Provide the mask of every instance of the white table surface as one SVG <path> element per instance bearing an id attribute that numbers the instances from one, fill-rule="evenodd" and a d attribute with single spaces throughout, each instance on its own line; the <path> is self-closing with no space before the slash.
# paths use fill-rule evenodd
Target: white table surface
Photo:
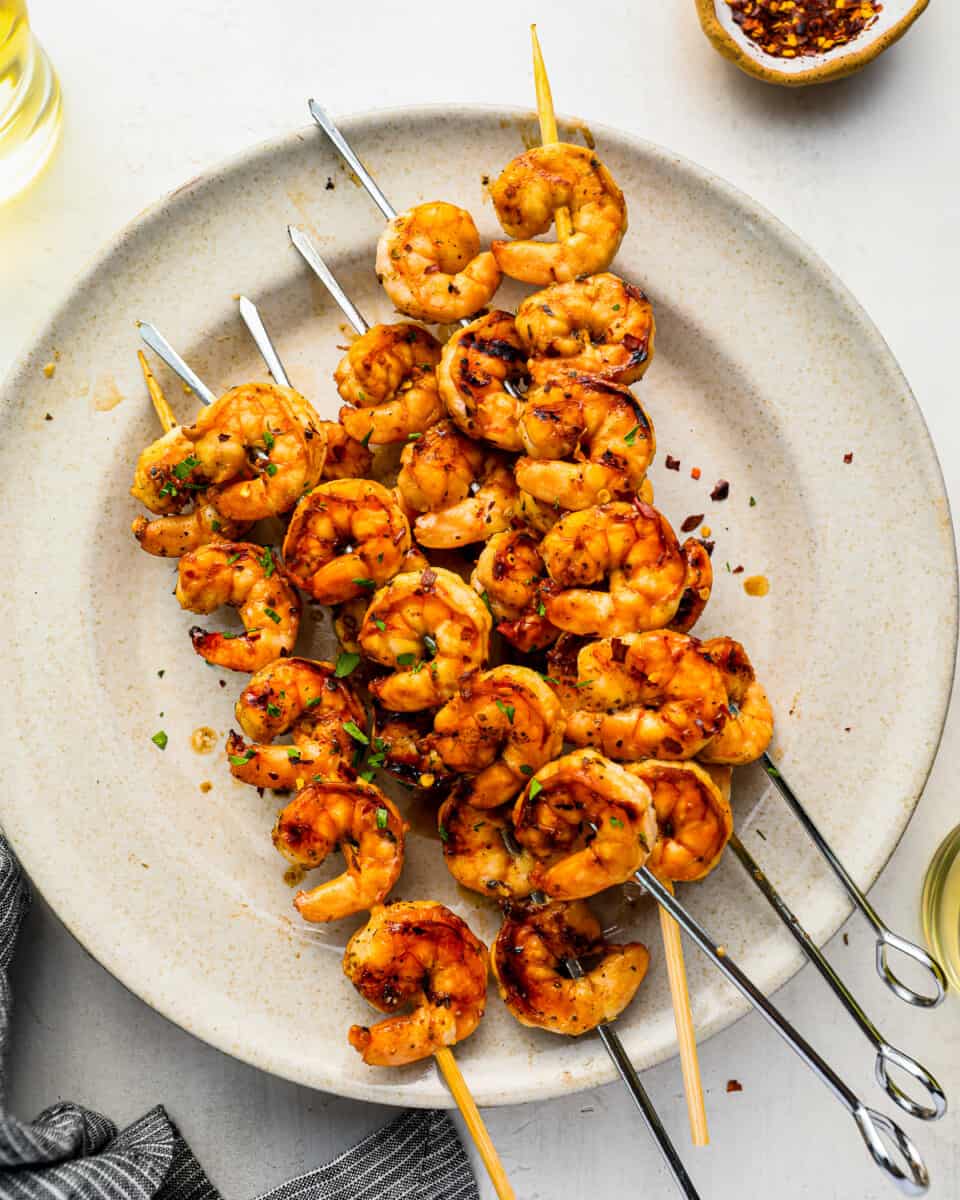
<path id="1" fill-rule="evenodd" d="M 90 0 L 32 0 L 34 22 L 60 72 L 68 108 L 64 144 L 52 168 L 24 198 L 0 212 L 0 371 L 5 369 L 90 254 L 149 202 L 234 151 L 307 122 L 305 97 L 316 94 L 335 114 L 414 102 L 478 102 L 528 106 L 533 98 L 526 24 L 538 18 L 558 108 L 649 137 L 710 168 L 759 200 L 817 249 L 866 306 L 904 368 L 933 433 L 955 508 L 960 507 L 960 434 L 955 383 L 960 246 L 955 223 L 960 137 L 960 29 L 949 4 L 934 4 L 904 41 L 856 78 L 797 94 L 748 79 L 716 55 L 701 35 L 691 0 L 539 4 L 490 0 L 480 9 L 377 2 L 332 5 L 312 0 L 278 0 L 271 5 L 203 0 L 150 5 Z M 239 1064 L 180 1031 L 127 992 L 79 948 L 41 901 L 29 918 L 14 970 L 17 1003 L 9 1102 L 24 1117 L 61 1098 L 75 1098 L 125 1123 L 162 1100 L 227 1198 L 248 1197 L 324 1160 L 389 1119 L 391 1111 L 299 1088 Z M 821 1086 L 754 1015 L 701 1048 L 713 1145 L 696 1153 L 690 1148 L 676 1062 L 646 1073 L 647 1085 L 706 1200 L 761 1197 L 867 1200 L 896 1194 L 869 1161 L 851 1124 Z M 622 1088 L 613 1085 L 559 1101 L 487 1112 L 489 1127 L 520 1197 L 672 1197 L 674 1191 Z M 937 1200 L 960 1194 L 960 997 L 933 1013 L 915 1013 L 888 995 L 873 974 L 871 942 L 862 923 L 853 919 L 827 950 L 887 1036 L 937 1072 L 956 1106 L 938 1126 L 903 1120 L 926 1155 Z M 942 836 L 960 819 L 951 764 L 960 747 L 960 713 L 955 705 L 930 783 L 902 845 L 871 894 L 879 909 L 906 935 L 919 937 L 918 899 L 923 871 Z M 778 1002 L 869 1102 L 896 1113 L 872 1082 L 872 1052 L 809 967 L 778 995 Z M 725 1092 L 731 1077 L 743 1083 L 742 1093 Z M 482 1196 L 494 1194 L 478 1169 Z"/>

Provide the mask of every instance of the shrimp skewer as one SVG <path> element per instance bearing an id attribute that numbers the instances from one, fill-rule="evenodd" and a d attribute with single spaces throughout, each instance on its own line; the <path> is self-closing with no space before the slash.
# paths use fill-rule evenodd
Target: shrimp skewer
<path id="1" fill-rule="evenodd" d="M 424 901 L 407 901 L 373 909 L 369 922 L 348 941 L 342 969 L 357 989 L 375 1008 L 392 1015 L 372 1027 L 353 1025 L 348 1038 L 369 1065 L 400 1066 L 433 1055 L 454 1096 L 483 1159 L 500 1200 L 515 1200 L 515 1195 L 450 1048 L 474 1032 L 485 1010 L 488 972 L 487 948 L 460 918 L 441 904 Z M 413 1004 L 413 1013 L 397 1013 L 398 1008 Z"/>
<path id="2" fill-rule="evenodd" d="M 605 1048 L 635 1102 L 648 1129 L 656 1142 L 675 1181 L 687 1200 L 698 1200 L 698 1194 L 635 1070 L 618 1035 L 609 1025 L 601 1024 L 597 1029 Z M 336 125 L 318 103 L 311 99 L 308 104 L 311 115 L 352 170 L 383 215 L 389 220 L 396 214 L 394 209 Z M 322 280 L 326 281 L 330 276 L 329 270 L 304 234 L 291 228 L 289 236 Z M 334 281 L 336 289 L 331 291 L 347 318 L 353 323 L 352 306 Z M 566 964 L 571 972 L 583 971 L 578 960 L 572 959 Z M 504 389 L 509 392 L 512 385 L 507 381 Z"/>

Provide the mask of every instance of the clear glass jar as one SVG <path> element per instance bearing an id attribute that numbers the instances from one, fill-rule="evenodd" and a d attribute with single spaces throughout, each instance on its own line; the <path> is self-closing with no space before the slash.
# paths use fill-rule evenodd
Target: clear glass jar
<path id="1" fill-rule="evenodd" d="M 0 0 L 0 203 L 10 199 L 28 185 L 45 166 L 58 142 L 62 118 L 62 101 L 59 83 L 48 58 L 30 28 L 25 0 Z"/>
<path id="2" fill-rule="evenodd" d="M 960 993 L 960 826 L 957 826 L 944 840 L 933 857 L 924 880 L 921 902 L 921 914 L 925 938 L 931 953 L 941 964 L 947 974 L 951 989 Z"/>

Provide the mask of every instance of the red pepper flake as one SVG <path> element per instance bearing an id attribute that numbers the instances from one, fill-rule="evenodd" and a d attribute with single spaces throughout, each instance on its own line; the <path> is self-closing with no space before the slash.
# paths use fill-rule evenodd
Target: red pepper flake
<path id="1" fill-rule="evenodd" d="M 738 565 L 732 570 L 732 574 L 739 574 L 744 572 L 744 565 Z"/>
<path id="2" fill-rule="evenodd" d="M 695 480 L 699 480 L 701 476 L 701 471 L 699 467 L 693 467 L 690 472 L 691 478 Z"/>
<path id="3" fill-rule="evenodd" d="M 735 1093 L 743 1091 L 743 1086 L 737 1079 L 729 1079 L 726 1084 L 726 1093 Z"/>
<path id="4" fill-rule="evenodd" d="M 698 539 L 700 543 L 711 558 L 715 547 L 715 540 Z"/>
<path id="5" fill-rule="evenodd" d="M 432 568 L 428 567 L 423 570 L 421 576 L 421 586 L 426 591 L 431 591 L 435 585 L 437 580 L 437 576 L 435 572 Z"/>
<path id="6" fill-rule="evenodd" d="M 730 488 L 729 480 L 719 480 L 714 487 L 710 495 L 711 500 L 717 502 L 726 500 L 729 494 Z"/>
<path id="7" fill-rule="evenodd" d="M 735 23 L 741 27 L 745 35 L 761 47 L 769 55 L 786 59 L 823 54 L 850 42 L 875 22 L 884 5 L 875 0 L 727 0 Z"/>
<path id="8" fill-rule="evenodd" d="M 668 454 L 665 459 L 665 467 L 667 470 L 678 471 L 681 464 L 680 460 Z"/>
<path id="9" fill-rule="evenodd" d="M 854 456 L 853 452 L 846 452 L 843 457 L 843 463 L 849 465 L 853 460 Z"/>
<path id="10" fill-rule="evenodd" d="M 703 513 L 688 516 L 683 522 L 680 529 L 687 534 L 697 528 L 702 522 L 704 517 Z"/>

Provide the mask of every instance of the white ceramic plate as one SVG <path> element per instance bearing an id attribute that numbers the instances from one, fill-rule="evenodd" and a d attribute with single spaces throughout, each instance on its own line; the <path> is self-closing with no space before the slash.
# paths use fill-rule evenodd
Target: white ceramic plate
<path id="1" fill-rule="evenodd" d="M 254 150 L 176 192 L 129 226 L 82 277 L 7 382 L 2 394 L 0 447 L 6 683 L 0 693 L 7 762 L 0 817 L 33 880 L 81 942 L 127 986 L 188 1031 L 261 1068 L 333 1092 L 395 1104 L 444 1105 L 450 1100 L 430 1062 L 395 1072 L 367 1068 L 346 1042 L 347 1026 L 372 1014 L 340 973 L 340 950 L 352 927 L 311 928 L 298 921 L 269 832 L 277 802 L 231 780 L 221 755 L 195 754 L 189 733 L 200 725 L 228 731 L 242 678 L 210 669 L 192 651 L 186 631 L 195 620 L 172 599 L 174 565 L 141 554 L 129 533 L 131 470 L 139 448 L 158 434 L 136 361 L 136 318 L 153 319 L 216 390 L 264 373 L 237 316 L 236 292 L 259 301 L 295 383 L 331 418 L 339 405 L 329 376 L 344 340 L 340 315 L 286 241 L 287 222 L 304 223 L 369 319 L 389 319 L 390 309 L 374 278 L 374 246 L 383 222 L 318 133 L 309 129 Z M 934 450 L 905 380 L 870 320 L 820 261 L 770 216 L 719 180 L 658 147 L 603 129 L 597 147 L 629 197 L 631 227 L 615 267 L 650 293 L 658 318 L 657 358 L 639 390 L 658 428 L 657 502 L 676 523 L 702 512 L 715 540 L 715 593 L 698 633 L 730 632 L 746 642 L 776 706 L 781 765 L 861 883 L 870 884 L 894 848 L 922 789 L 942 727 L 955 646 L 957 580 L 947 504 Z M 496 222 L 482 185 L 536 134 L 530 116 L 504 111 L 429 109 L 376 114 L 343 122 L 348 134 L 397 207 L 442 196 L 471 208 L 488 238 Z M 492 993 L 486 1020 L 457 1055 L 481 1104 L 540 1098 L 608 1081 L 614 1073 L 597 1039 L 566 1040 L 519 1027 Z M 820 942 L 839 926 L 848 909 L 806 839 L 756 769 L 736 776 L 735 808 L 741 832 Z M 800 964 L 792 944 L 729 858 L 705 883 L 681 894 L 766 992 L 783 983 Z M 624 919 L 652 948 L 653 969 L 619 1028 L 636 1063 L 643 1068 L 674 1053 L 674 1032 L 654 914 L 645 900 Z M 496 931 L 496 911 L 452 884 L 433 839 L 415 832 L 397 895 L 448 902 L 488 940 Z M 688 952 L 695 1017 L 702 1038 L 726 1026 L 744 1009 L 696 952 Z M 309 654 L 329 645 L 325 624 L 308 622 L 300 647 Z M 748 598 L 740 583 L 752 573 L 770 577 L 769 596 Z M 187 418 L 196 403 L 161 373 L 176 409 Z M 720 477 L 732 482 L 729 500 L 712 504 L 708 492 Z M 170 736 L 164 753 L 149 740 L 162 727 Z M 667 452 L 683 460 L 679 473 L 663 470 Z M 59 353 L 54 378 L 42 369 Z"/>

